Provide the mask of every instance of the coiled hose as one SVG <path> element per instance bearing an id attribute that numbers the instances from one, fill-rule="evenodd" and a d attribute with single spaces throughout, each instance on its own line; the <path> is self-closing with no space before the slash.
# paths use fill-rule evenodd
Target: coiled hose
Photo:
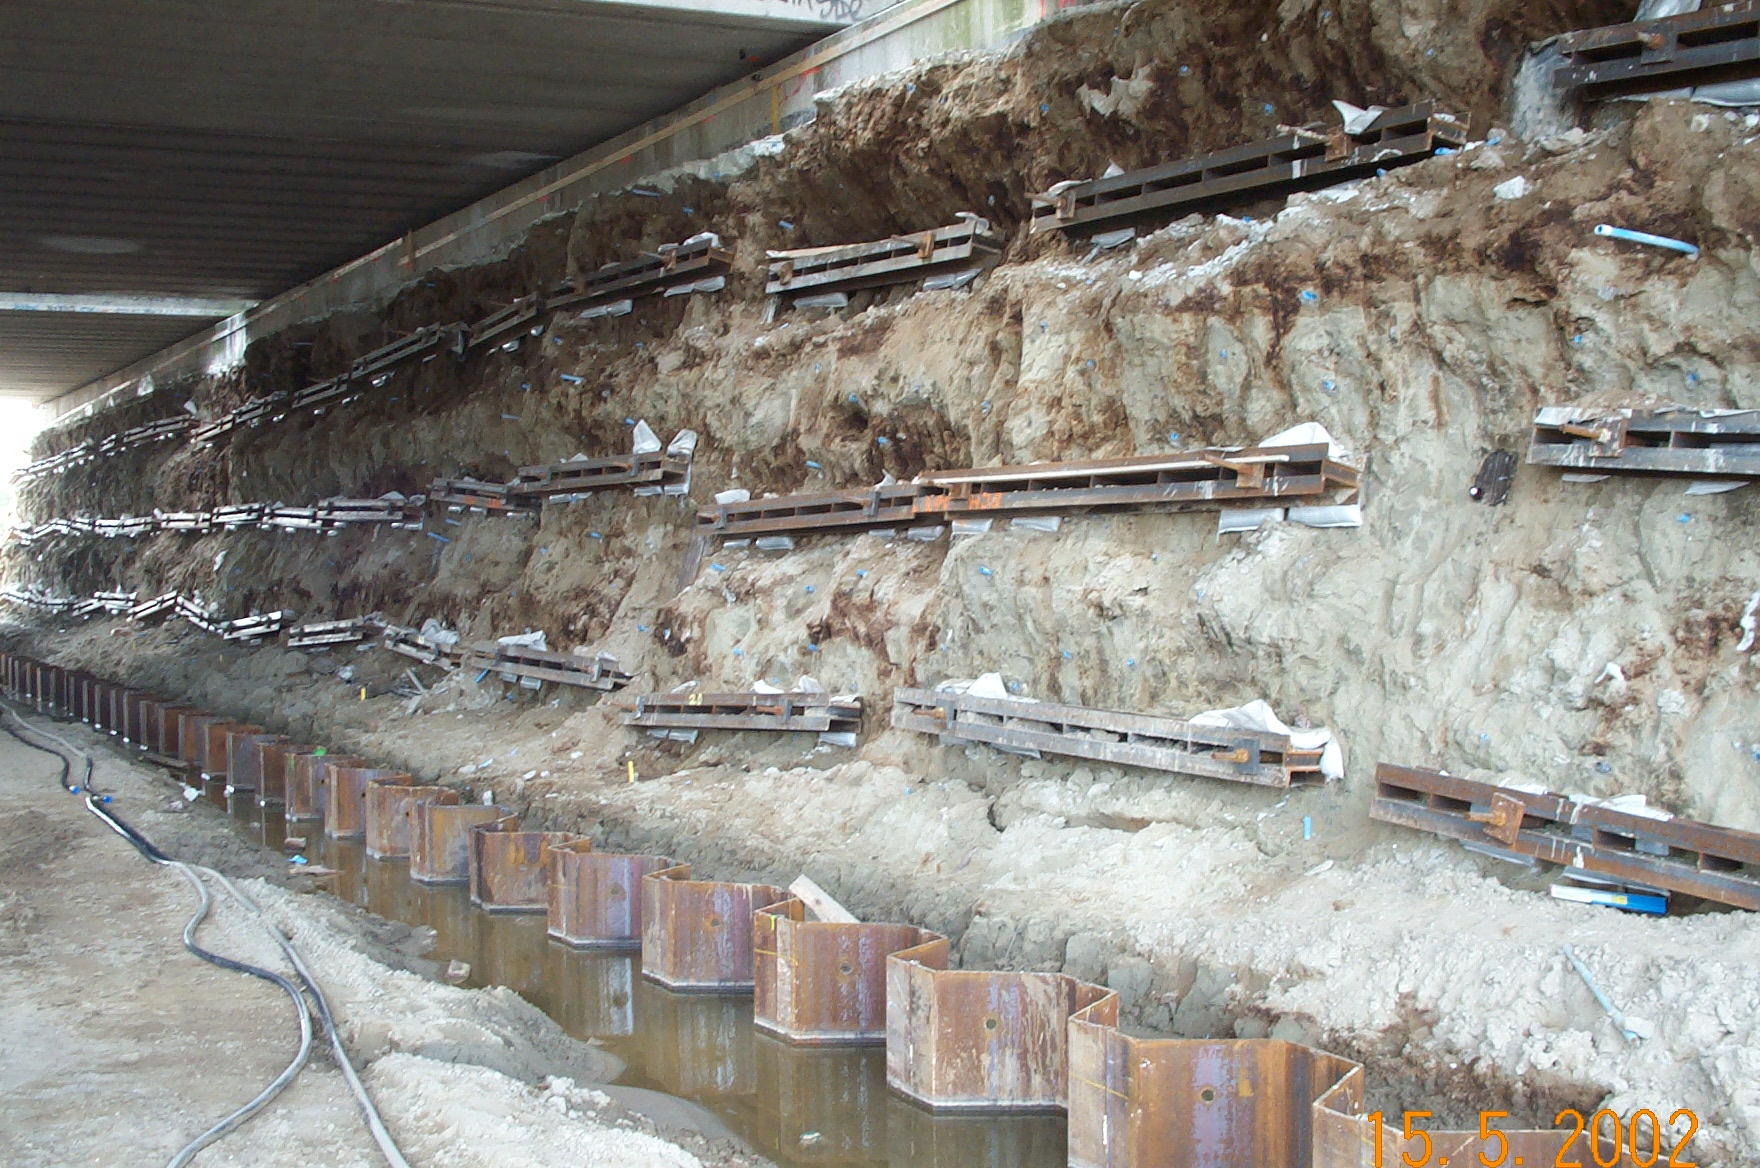
<path id="1" fill-rule="evenodd" d="M 59 780 L 64 789 L 81 796 L 88 811 L 137 849 L 148 861 L 178 869 L 196 888 L 200 904 L 183 931 L 183 943 L 192 953 L 217 967 L 248 974 L 278 985 L 294 1002 L 301 1030 L 300 1048 L 286 1068 L 253 1099 L 205 1131 L 178 1152 L 166 1168 L 185 1168 L 202 1149 L 238 1129 L 284 1090 L 308 1061 L 312 1042 L 312 1014 L 301 988 L 311 995 L 334 1057 L 362 1111 L 367 1127 L 391 1168 L 411 1168 L 385 1126 L 342 1045 L 326 995 L 290 941 L 248 896 L 216 870 L 174 860 L 108 807 L 110 796 L 95 796 L 90 785 L 94 767 L 92 756 L 52 732 L 26 722 L 10 703 L 1 702 L 14 725 L 4 726 L 9 735 L 26 747 L 57 757 L 62 767 Z M 269 933 L 298 975 L 300 987 L 279 973 L 214 953 L 196 943 L 195 933 L 211 909 L 212 899 L 202 874 L 213 877 Z M 29 741 L 19 730 L 47 739 L 63 749 L 57 750 Z M 71 782 L 75 756 L 84 764 L 81 783 Z"/>

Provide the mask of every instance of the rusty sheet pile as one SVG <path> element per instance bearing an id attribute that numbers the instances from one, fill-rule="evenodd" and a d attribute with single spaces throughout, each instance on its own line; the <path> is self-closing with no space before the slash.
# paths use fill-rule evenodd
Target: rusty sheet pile
<path id="1" fill-rule="evenodd" d="M 950 969 L 947 939 L 909 925 L 861 923 L 804 877 L 789 892 L 771 885 L 700 880 L 659 856 L 603 855 L 570 833 L 524 831 L 503 808 L 457 802 L 458 792 L 350 757 L 340 757 L 85 673 L 0 652 L 0 681 L 11 698 L 48 714 L 77 718 L 161 755 L 176 752 L 206 776 L 284 792 L 290 820 L 316 812 L 331 836 L 365 835 L 375 855 L 409 854 L 412 880 L 469 883 L 472 902 L 489 911 L 547 912 L 549 934 L 572 945 L 641 945 L 643 976 L 671 989 L 753 994 L 757 1025 L 797 1045 L 885 1041 L 887 1086 L 929 1110 L 976 1113 L 1067 1112 L 1071 1168 L 1369 1168 L 1439 1153 L 1460 1164 L 1510 1153 L 1533 1165 L 1591 1149 L 1569 1130 L 1434 1131 L 1411 1137 L 1369 1115 L 1364 1068 L 1352 1060 L 1276 1039 L 1220 1041 L 1140 1038 L 1120 1031 L 1114 991 L 1060 973 Z M 1760 836 L 1382 764 L 1378 770 L 1377 817 L 1620 876 L 1633 864 L 1645 881 L 1760 908 Z M 1633 1168 L 1629 1146 L 1610 1163 Z"/>
<path id="2" fill-rule="evenodd" d="M 1699 11 L 1563 34 L 1552 42 L 1564 61 L 1552 76 L 1556 88 L 1591 99 L 1646 93 L 1744 80 L 1760 76 L 1760 1 L 1740 0 L 1734 3 L 1704 5 Z"/>
<path id="3" fill-rule="evenodd" d="M 1066 180 L 1032 199 L 1031 232 L 1060 231 L 1080 233 L 1132 225 L 1150 219 L 1166 221 L 1195 212 L 1209 212 L 1291 192 L 1313 190 L 1428 159 L 1441 147 L 1458 149 L 1467 142 L 1467 124 L 1426 102 L 1394 109 L 1360 112 L 1339 126 L 1312 125 L 1286 128 L 1276 137 L 1191 158 L 1093 180 Z"/>
<path id="4" fill-rule="evenodd" d="M 679 865 L 647 873 L 642 880 L 642 975 L 674 990 L 723 992 L 752 990 L 755 978 L 753 921 L 755 912 L 786 897 L 784 890 L 769 885 L 692 880 L 690 865 Z"/>
<path id="5" fill-rule="evenodd" d="M 1665 474 L 1717 479 L 1747 479 L 1760 477 L 1760 410 L 1690 409 L 1633 410 L 1586 410 L 1569 407 L 1540 408 L 1534 420 L 1528 463 L 1599 474 Z"/>

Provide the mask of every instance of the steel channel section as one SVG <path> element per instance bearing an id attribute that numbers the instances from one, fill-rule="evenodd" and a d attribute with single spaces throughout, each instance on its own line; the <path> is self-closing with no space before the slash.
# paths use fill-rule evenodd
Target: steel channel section
<path id="1" fill-rule="evenodd" d="M 1370 809 L 1371 817 L 1452 838 L 1518 852 L 1552 863 L 1593 871 L 1716 901 L 1752 911 L 1760 911 L 1760 834 L 1680 819 L 1658 820 L 1580 803 L 1552 793 L 1538 794 L 1476 782 L 1441 773 L 1380 763 L 1376 768 L 1377 792 Z M 1521 805 L 1520 821 L 1498 826 L 1486 821 L 1499 797 Z"/>
<path id="2" fill-rule="evenodd" d="M 208 738 L 208 728 L 212 723 L 223 720 L 217 716 L 193 709 L 186 709 L 179 712 L 178 738 L 180 757 L 198 773 L 206 769 L 206 749 Z"/>
<path id="3" fill-rule="evenodd" d="M 479 825 L 491 824 L 508 817 L 510 813 L 504 808 L 479 804 L 460 804 L 418 803 L 413 807 L 410 850 L 410 878 L 418 882 L 433 885 L 470 883 L 471 829 Z"/>
<path id="4" fill-rule="evenodd" d="M 1577 411 L 1564 407 L 1546 407 L 1536 413 L 1527 460 L 1530 464 L 1604 473 L 1694 475 L 1717 477 L 1760 477 L 1760 410 L 1666 411 L 1621 410 L 1611 414 Z"/>
<path id="5" fill-rule="evenodd" d="M 1022 516 L 1143 509 L 1206 510 L 1271 501 L 1300 499 L 1354 501 L 1361 469 L 1330 458 L 1325 445 L 1193 451 L 1176 455 L 924 473 L 900 487 L 784 497 L 718 505 L 699 511 L 695 532 L 706 537 L 730 538 L 772 534 L 843 532 L 935 522 L 966 515 Z"/>
<path id="6" fill-rule="evenodd" d="M 645 875 L 642 884 L 642 976 L 675 991 L 722 993 L 750 992 L 754 987 L 753 918 L 759 908 L 785 900 L 787 892 L 771 885 L 691 880 L 690 865 L 679 865 Z"/>
<path id="7" fill-rule="evenodd" d="M 200 715 L 199 710 L 185 704 L 170 703 L 160 706 L 158 713 L 158 727 L 156 740 L 150 739 L 150 744 L 156 752 L 169 758 L 184 759 L 182 729 L 186 715 Z"/>
<path id="8" fill-rule="evenodd" d="M 365 760 L 346 755 L 338 756 L 315 750 L 311 753 L 289 755 L 285 772 L 284 817 L 289 821 L 323 820 L 327 789 L 326 772 L 331 765 L 364 765 Z"/>
<path id="9" fill-rule="evenodd" d="M 548 848 L 575 840 L 573 833 L 519 830 L 519 820 L 510 816 L 470 828 L 469 874 L 471 902 L 488 912 L 547 912 L 549 905 L 548 877 L 550 866 Z"/>
<path id="10" fill-rule="evenodd" d="M 646 694 L 637 698 L 633 707 L 621 715 L 622 725 L 649 728 L 748 730 L 787 732 L 818 732 L 859 729 L 861 710 L 859 699 L 836 700 L 826 693 L 804 694 L 729 693 L 725 694 Z"/>
<path id="11" fill-rule="evenodd" d="M 227 772 L 229 789 L 249 792 L 254 802 L 261 785 L 261 762 L 260 747 L 267 744 L 287 741 L 284 736 L 268 733 L 260 727 L 248 727 L 229 733 L 227 741 Z"/>
<path id="12" fill-rule="evenodd" d="M 671 859 L 657 855 L 601 853 L 592 850 L 591 840 L 580 839 L 553 846 L 549 853 L 551 864 L 548 887 L 548 936 L 576 948 L 640 949 L 643 933 L 643 880 L 647 875 L 673 867 Z"/>
<path id="13" fill-rule="evenodd" d="M 1072 1168 L 1313 1168 L 1313 1105 L 1360 1064 L 1290 1042 L 1269 1039 L 1220 1041 L 1134 1038 L 1117 1030 L 1117 998 L 1108 998 L 1075 1014 L 1069 1022 L 1069 1163 Z"/>
<path id="14" fill-rule="evenodd" d="M 393 769 L 330 762 L 322 769 L 324 826 L 326 836 L 335 839 L 365 838 L 366 830 L 366 799 L 368 786 L 375 781 L 401 779 L 410 777 Z"/>
<path id="15" fill-rule="evenodd" d="M 1286 736 L 1216 727 L 1199 727 L 1180 719 L 1047 703 L 1024 702 L 906 688 L 894 691 L 891 724 L 896 728 L 941 735 L 954 743 L 974 741 L 1112 763 L 1281 788 L 1325 781 L 1319 770 L 1320 751 L 1294 751 Z"/>
<path id="16" fill-rule="evenodd" d="M 936 939 L 887 957 L 886 1048 L 887 1081 L 890 1089 L 931 1110 L 957 1112 L 1061 1111 L 1067 1103 L 1067 1035 L 1070 1016 L 1113 995 L 1111 990 L 1056 973 L 949 970 L 946 939 Z"/>
<path id="17" fill-rule="evenodd" d="M 318 748 L 305 744 L 296 744 L 280 738 L 259 741 L 256 746 L 256 768 L 259 779 L 257 790 L 257 803 L 260 808 L 281 808 L 285 807 L 289 773 L 294 756 L 312 754 Z"/>
<path id="18" fill-rule="evenodd" d="M 893 952 L 912 948 L 939 936 L 906 924 L 806 920 L 806 905 L 792 897 L 758 910 L 753 919 L 754 989 L 754 1026 L 795 1045 L 880 1045 L 886 1042 L 886 958 Z"/>
<path id="19" fill-rule="evenodd" d="M 1700 11 L 1564 34 L 1553 42 L 1565 61 L 1553 75 L 1554 86 L 1592 99 L 1681 88 L 1690 85 L 1749 78 L 1760 74 L 1760 3 L 1744 0 L 1740 2 L 1705 6 Z"/>
<path id="20" fill-rule="evenodd" d="M 1278 194 L 1318 189 L 1429 158 L 1439 146 L 1459 147 L 1465 144 L 1467 125 L 1426 103 L 1384 111 L 1365 131 L 1350 135 L 1340 127 L 1311 125 L 1269 139 L 1101 179 L 1077 183 L 1057 192 L 1032 197 L 1031 233 L 1060 230 L 1088 233 L 1103 226 L 1134 223 L 1146 219 L 1172 219 L 1195 211 L 1219 209 Z"/>
<path id="21" fill-rule="evenodd" d="M 374 860 L 407 857 L 410 853 L 414 807 L 419 803 L 457 804 L 458 792 L 445 787 L 420 784 L 408 774 L 379 778 L 368 785 L 365 794 L 364 829 L 366 854 Z"/>
<path id="22" fill-rule="evenodd" d="M 125 697 L 123 735 L 123 740 L 130 744 L 145 747 L 146 735 L 145 713 L 147 705 L 154 700 L 144 691 L 130 690 Z"/>
<path id="23" fill-rule="evenodd" d="M 909 281 L 934 273 L 987 262 L 998 256 L 1006 240 L 992 232 L 987 221 L 972 215 L 953 225 L 877 241 L 832 247 L 774 251 L 768 252 L 769 268 L 765 294 L 796 296 L 813 292 L 848 291 Z"/>

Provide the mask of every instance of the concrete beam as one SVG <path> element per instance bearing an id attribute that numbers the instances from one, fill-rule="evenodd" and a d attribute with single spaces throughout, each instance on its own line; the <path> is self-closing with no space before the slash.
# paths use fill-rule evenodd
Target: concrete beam
<path id="1" fill-rule="evenodd" d="M 97 295 L 63 294 L 0 293 L 0 312 L 43 312 L 215 319 L 234 316 L 255 307 L 259 302 L 248 300 L 168 296 L 148 294 L 113 294 Z"/>
<path id="2" fill-rule="evenodd" d="M 661 172 L 703 164 L 812 119 L 817 94 L 953 51 L 997 48 L 1071 4 L 1068 0 L 906 0 L 694 102 L 566 160 L 269 301 L 198 336 L 47 403 L 58 418 L 102 409 L 108 398 L 126 391 L 142 378 L 207 367 L 221 354 L 292 325 L 343 310 L 378 307 L 432 269 L 480 264 L 506 253 L 539 221 L 578 209 L 589 197 L 645 183 Z M 694 168 L 717 178 L 714 164 Z M 567 3 L 571 0 L 529 0 L 538 3 Z M 731 175 L 750 159 L 734 162 Z"/>

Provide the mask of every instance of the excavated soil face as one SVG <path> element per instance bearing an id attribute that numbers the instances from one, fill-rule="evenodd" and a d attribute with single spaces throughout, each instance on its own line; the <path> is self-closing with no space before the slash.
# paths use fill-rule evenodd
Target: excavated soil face
<path id="1" fill-rule="evenodd" d="M 626 450 L 632 421 L 702 434 L 690 501 L 606 496 L 524 519 L 431 520 L 445 544 L 414 534 L 167 536 L 7 552 L 9 575 L 65 587 L 197 590 L 235 612 L 287 604 L 309 618 L 379 610 L 405 624 L 436 616 L 477 637 L 543 627 L 553 644 L 609 650 L 636 676 L 631 691 L 815 678 L 863 693 L 871 714 L 853 753 L 744 734 L 655 746 L 589 695 L 532 696 L 460 675 L 416 701 L 377 697 L 410 662 L 387 654 L 250 652 L 183 631 L 37 630 L 35 649 L 495 794 L 540 822 L 592 828 L 604 844 L 662 850 L 719 875 L 786 881 L 804 868 L 863 915 L 909 919 L 952 934 L 967 966 L 1063 969 L 1119 987 L 1130 1024 L 1163 1033 L 1292 1036 L 1366 1059 L 1378 1105 L 1431 1109 L 1471 1128 L 1482 1105 L 1546 1126 L 1560 1104 L 1697 1111 L 1700 1163 L 1738 1165 L 1760 1157 L 1760 1049 L 1753 917 L 1716 911 L 1649 922 L 1547 900 L 1546 880 L 1366 819 L 1377 759 L 1594 792 L 1641 791 L 1680 814 L 1760 828 L 1760 700 L 1739 624 L 1760 572 L 1749 493 L 1685 497 L 1678 481 L 1612 480 L 1584 487 L 1524 466 L 1504 507 L 1476 505 L 1465 492 L 1487 451 L 1521 450 L 1536 406 L 1576 400 L 1755 408 L 1757 123 L 1679 102 L 1600 112 L 1594 131 L 1486 146 L 1236 217 L 1192 217 L 1088 261 L 1083 245 L 1017 237 L 1004 264 L 963 292 L 863 294 L 845 312 L 764 314 L 761 247 L 848 241 L 943 222 L 967 208 L 1014 227 L 1026 193 L 1058 179 L 1224 145 L 1318 113 L 1329 96 L 1390 103 L 1430 94 L 1488 125 L 1514 45 L 1533 35 L 1630 16 L 1612 6 L 1303 4 L 1202 13 L 1156 4 L 1086 10 L 1046 25 L 1009 54 L 944 62 L 847 92 L 732 184 L 679 180 L 664 197 L 599 199 L 574 222 L 567 249 L 577 270 L 710 227 L 740 243 L 725 293 L 645 304 L 616 321 L 562 322 L 520 353 L 412 369 L 341 413 L 246 433 L 215 451 L 158 451 L 136 471 L 86 467 L 37 487 L 38 515 L 419 488 L 432 476 Z M 785 556 L 719 549 L 682 593 L 676 579 L 694 508 L 728 485 L 779 493 L 864 484 L 929 468 L 1133 454 L 1254 439 L 1314 419 L 1367 459 L 1365 526 L 1339 532 L 1280 525 L 1223 537 L 1205 515 L 1070 519 L 1056 535 L 1009 530 L 928 546 L 874 537 L 806 540 Z M 1179 714 L 1260 698 L 1340 733 L 1348 775 L 1328 789 L 1290 794 L 953 748 L 887 728 L 891 689 L 994 670 L 1035 698 Z M 455 274 L 444 304 L 481 309 L 561 275 L 561 230 L 544 237 L 554 267 Z M 1587 956 L 1605 990 L 1656 1035 L 1624 1045 L 1557 951 L 1563 940 Z M 1598 221 L 1694 240 L 1698 261 L 1596 240 Z M 1124 76 L 1151 79 L 1127 117 L 1076 104 Z M 380 342 L 361 322 L 326 322 L 327 362 Z M 256 377 L 289 368 L 281 339 L 251 356 Z M 392 310 L 417 325 L 421 288 Z"/>

